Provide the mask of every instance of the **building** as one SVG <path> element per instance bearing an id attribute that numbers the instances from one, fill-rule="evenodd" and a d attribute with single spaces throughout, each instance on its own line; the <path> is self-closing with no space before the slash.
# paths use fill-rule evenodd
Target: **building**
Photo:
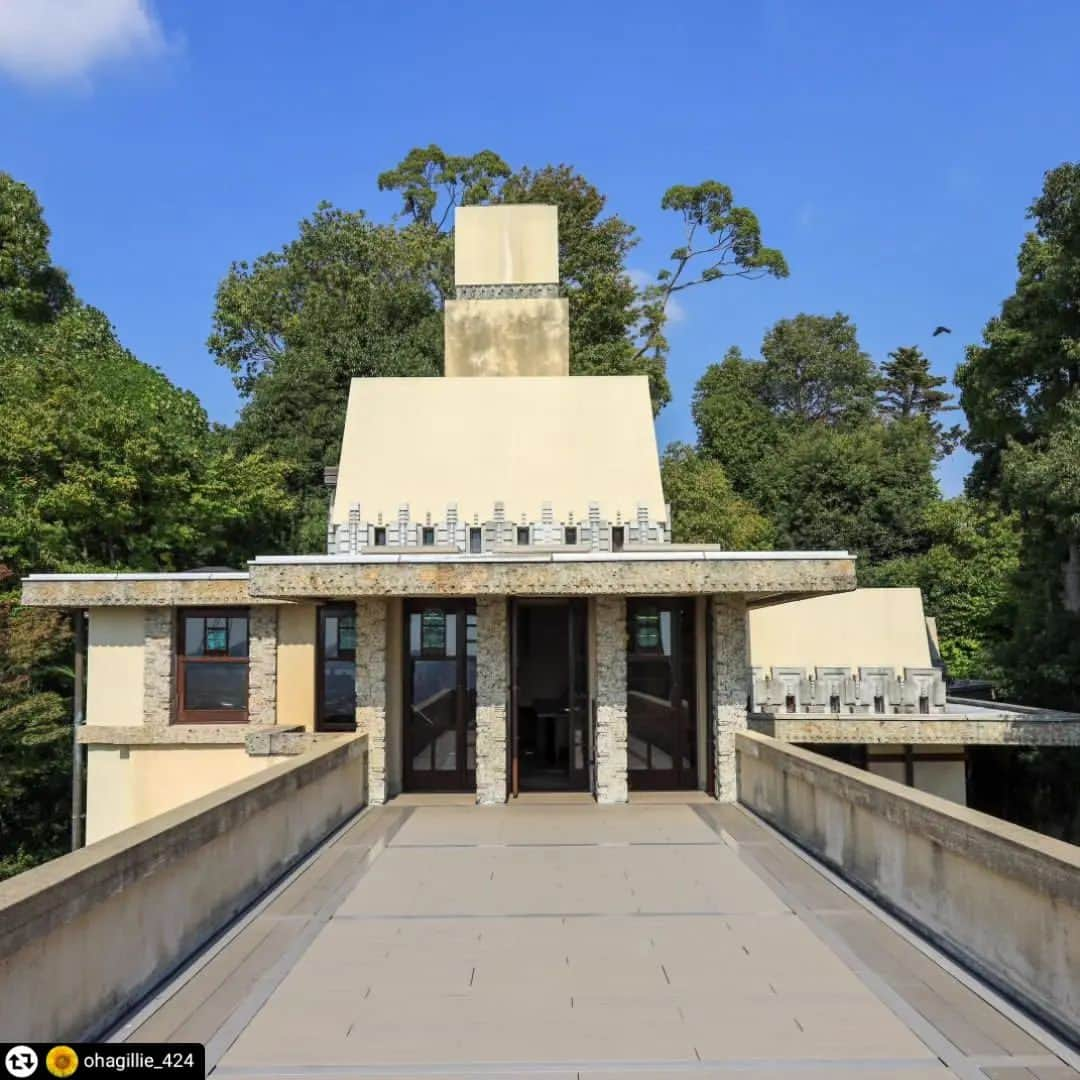
<path id="1" fill-rule="evenodd" d="M 486 805 L 529 791 L 590 791 L 600 803 L 621 803 L 639 789 L 699 789 L 726 801 L 735 798 L 735 732 L 751 726 L 964 801 L 964 745 L 974 742 L 1079 742 L 1078 719 L 948 702 L 917 592 L 856 589 L 855 559 L 845 552 L 745 552 L 674 544 L 663 494 L 647 381 L 641 377 L 569 377 L 568 301 L 560 297 L 556 209 L 545 205 L 459 208 L 455 236 L 456 298 L 447 301 L 445 377 L 353 381 L 339 466 L 327 473 L 333 492 L 325 554 L 254 558 L 245 571 L 29 576 L 23 602 L 87 613 L 85 716 L 87 840 L 98 839 L 255 773 L 330 733 L 356 729 L 367 735 L 371 803 L 408 791 L 472 792 Z"/>

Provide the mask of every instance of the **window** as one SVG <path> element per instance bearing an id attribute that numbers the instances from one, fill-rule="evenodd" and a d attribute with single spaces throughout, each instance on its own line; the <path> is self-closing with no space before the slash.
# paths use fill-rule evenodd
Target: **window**
<path id="1" fill-rule="evenodd" d="M 355 674 L 356 620 L 355 609 L 351 606 L 326 605 L 319 609 L 319 652 L 318 731 L 351 730 L 355 729 Z"/>
<path id="2" fill-rule="evenodd" d="M 569 546 L 577 545 L 578 541 L 578 532 L 577 527 L 566 527 L 564 537 L 565 544 Z"/>
<path id="3" fill-rule="evenodd" d="M 178 719 L 182 722 L 243 722 L 247 721 L 249 629 L 248 612 L 242 609 L 189 609 L 181 612 L 178 646 Z"/>
<path id="4" fill-rule="evenodd" d="M 436 532 L 434 527 L 423 527 L 421 531 L 421 542 L 423 546 L 434 546 Z"/>
<path id="5" fill-rule="evenodd" d="M 530 541 L 530 531 L 528 526 L 521 526 L 517 528 L 517 544 L 520 546 L 527 546 Z"/>
<path id="6" fill-rule="evenodd" d="M 612 551 L 617 552 L 624 550 L 625 534 L 624 527 L 620 526 L 612 527 L 611 540 Z"/>
<path id="7" fill-rule="evenodd" d="M 482 529 L 478 527 L 471 527 L 469 530 L 469 549 L 470 553 L 482 553 Z"/>
<path id="8" fill-rule="evenodd" d="M 374 529 L 373 542 L 374 546 L 386 546 L 387 538 L 385 527 L 375 527 Z"/>

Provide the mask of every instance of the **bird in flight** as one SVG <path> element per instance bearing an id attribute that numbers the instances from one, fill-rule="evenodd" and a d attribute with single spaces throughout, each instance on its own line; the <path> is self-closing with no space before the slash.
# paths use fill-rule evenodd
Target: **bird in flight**
<path id="1" fill-rule="evenodd" d="M 936 337 L 942 334 L 951 334 L 951 329 L 947 327 L 942 325 L 938 325 L 934 330 L 932 336 Z"/>

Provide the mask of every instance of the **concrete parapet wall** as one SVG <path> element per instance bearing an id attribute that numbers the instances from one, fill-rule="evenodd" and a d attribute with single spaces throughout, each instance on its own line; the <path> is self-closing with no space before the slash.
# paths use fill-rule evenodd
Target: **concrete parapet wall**
<path id="1" fill-rule="evenodd" d="M 315 844 L 365 804 L 367 752 L 364 738 L 350 735 L 99 842 L 0 883 L 0 1041 L 82 1040 L 98 1035 L 250 903 Z"/>
<path id="2" fill-rule="evenodd" d="M 747 732 L 736 735 L 740 801 L 934 940 L 961 961 L 1073 1040 L 1080 1038 L 1080 848 L 778 742 L 766 736 Z"/>

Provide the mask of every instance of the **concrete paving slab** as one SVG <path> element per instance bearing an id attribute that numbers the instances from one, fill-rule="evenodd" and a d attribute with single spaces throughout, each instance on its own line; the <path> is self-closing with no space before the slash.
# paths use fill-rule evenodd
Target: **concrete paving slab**
<path id="1" fill-rule="evenodd" d="M 214 1075 L 275 1080 L 286 1077 L 552 1077 L 745 1076 L 759 1079 L 801 1076 L 926 1078 L 987 1076 L 991 1068 L 1056 1077 L 1057 1057 L 777 841 L 757 820 L 737 808 L 645 801 L 626 807 L 564 804 L 485 808 L 420 804 L 403 814 L 400 805 L 373 812 L 348 843 L 332 847 L 264 910 L 258 931 L 252 927 L 143 1025 L 142 1037 L 168 1029 L 170 1039 L 228 1031 Z M 275 961 L 287 938 L 307 943 L 288 968 Z M 933 1023 L 936 1008 L 946 1017 L 929 1042 L 912 1017 Z M 839 951 L 812 921 L 816 911 L 843 943 Z M 969 1054 L 991 1054 L 982 1072 Z M 887 984 L 897 997 L 882 996 L 875 988 Z M 363 859 L 365 873 L 349 877 Z M 950 1070 L 938 1056 L 946 1046 Z"/>

